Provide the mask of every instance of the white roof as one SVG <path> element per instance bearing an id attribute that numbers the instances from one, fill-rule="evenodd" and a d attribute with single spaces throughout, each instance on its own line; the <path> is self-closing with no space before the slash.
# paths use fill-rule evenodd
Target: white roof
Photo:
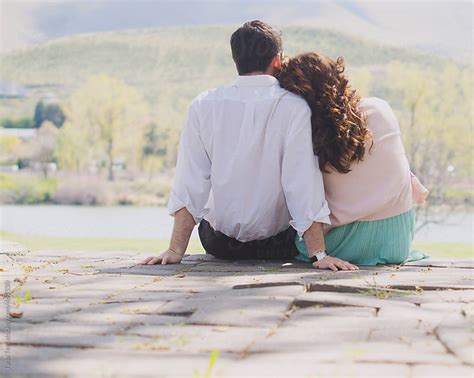
<path id="1" fill-rule="evenodd" d="M 37 129 L 33 128 L 6 128 L 0 127 L 0 136 L 15 136 L 21 138 L 32 138 L 36 135 L 37 131 Z"/>

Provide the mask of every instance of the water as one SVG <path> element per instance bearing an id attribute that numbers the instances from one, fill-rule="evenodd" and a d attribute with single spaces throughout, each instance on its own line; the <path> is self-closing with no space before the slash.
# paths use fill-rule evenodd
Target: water
<path id="1" fill-rule="evenodd" d="M 87 237 L 92 238 L 96 237 L 113 238 L 145 238 L 154 239 L 169 238 L 172 230 L 173 218 L 169 216 L 166 208 L 158 207 L 105 207 L 40 205 L 30 206 L 14 206 L 1 206 L 1 212 L 0 229 L 22 235 L 37 236 L 66 237 Z"/>
<path id="2" fill-rule="evenodd" d="M 32 236 L 102 238 L 126 238 L 165 239 L 170 238 L 173 222 L 173 218 L 169 216 L 166 208 L 158 207 L 99 207 L 39 205 L 31 206 L 1 205 L 0 229 L 17 234 Z M 432 224 L 424 228 L 416 235 L 415 240 L 423 242 L 451 242 L 472 243 L 474 217 L 472 213 L 456 214 L 447 217 L 443 225 Z M 191 238 L 198 238 L 196 228 Z"/>

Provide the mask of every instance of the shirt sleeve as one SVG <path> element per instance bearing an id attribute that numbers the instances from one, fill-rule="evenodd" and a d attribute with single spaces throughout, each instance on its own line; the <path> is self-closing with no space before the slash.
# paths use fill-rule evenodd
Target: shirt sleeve
<path id="1" fill-rule="evenodd" d="M 319 168 L 317 157 L 313 153 L 311 130 L 311 112 L 308 106 L 303 111 L 299 111 L 290 126 L 286 140 L 282 164 L 282 184 L 287 204 L 291 217 L 290 225 L 297 231 L 300 237 L 315 222 L 330 224 L 329 216 L 330 212 L 325 196 L 322 174 Z"/>
<path id="2" fill-rule="evenodd" d="M 195 101 L 188 110 L 185 121 L 180 140 L 174 183 L 168 204 L 168 209 L 171 217 L 179 210 L 185 207 L 193 217 L 197 225 L 210 210 L 206 207 L 210 192 L 211 162 L 203 144 L 199 131 L 199 120 Z"/>

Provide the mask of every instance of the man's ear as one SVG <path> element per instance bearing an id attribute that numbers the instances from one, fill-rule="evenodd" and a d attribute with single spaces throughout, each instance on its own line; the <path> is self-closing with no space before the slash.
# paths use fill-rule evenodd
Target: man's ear
<path id="1" fill-rule="evenodd" d="M 277 54 L 272 60 L 271 66 L 273 69 L 277 69 L 281 68 L 282 63 L 280 54 Z"/>
<path id="2" fill-rule="evenodd" d="M 269 66 L 265 72 L 265 74 L 274 76 L 276 72 L 280 69 L 282 64 L 280 54 L 274 56 Z"/>

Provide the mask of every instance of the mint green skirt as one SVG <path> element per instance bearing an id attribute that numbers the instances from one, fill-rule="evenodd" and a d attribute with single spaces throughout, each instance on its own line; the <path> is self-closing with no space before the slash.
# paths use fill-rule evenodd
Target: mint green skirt
<path id="1" fill-rule="evenodd" d="M 428 256 L 420 252 L 411 250 L 411 243 L 414 237 L 415 225 L 415 214 L 413 209 L 408 211 L 397 216 L 381 220 L 373 221 L 358 221 L 332 229 L 325 237 L 326 248 L 328 255 L 339 258 L 357 265 L 398 264 L 409 261 L 419 260 L 428 257 Z M 300 254 L 295 258 L 302 261 L 309 262 L 307 250 L 303 239 L 297 236 L 295 242 Z"/>

